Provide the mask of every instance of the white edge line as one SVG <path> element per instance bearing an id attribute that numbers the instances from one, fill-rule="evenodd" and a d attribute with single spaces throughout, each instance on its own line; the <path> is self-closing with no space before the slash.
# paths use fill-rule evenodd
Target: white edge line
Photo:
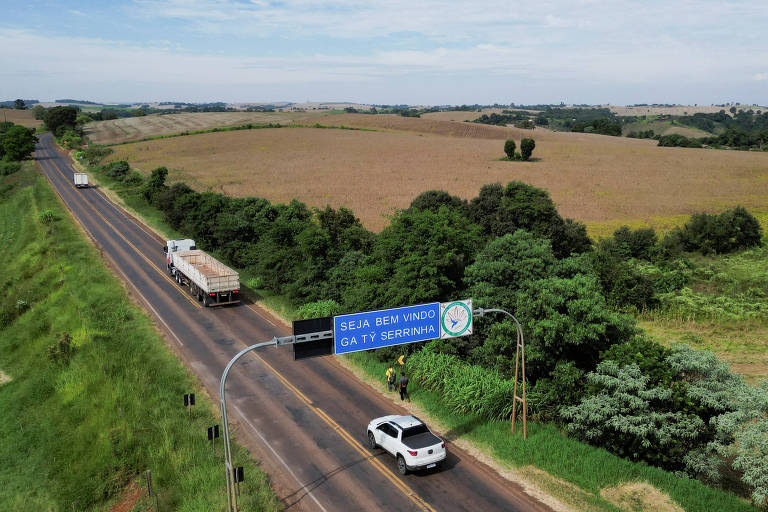
<path id="1" fill-rule="evenodd" d="M 169 333 L 170 333 L 180 346 L 185 346 L 156 310 L 151 304 L 147 298 L 135 287 L 127 277 L 125 273 L 119 267 L 116 263 L 114 266 L 123 277 L 126 283 L 131 283 L 131 286 L 142 299 L 145 304 L 150 308 L 155 315 L 158 320 L 163 324 Z M 77 220 L 85 230 L 88 231 L 79 219 Z M 62 196 L 58 194 L 62 201 L 66 202 Z"/>
<path id="2" fill-rule="evenodd" d="M 259 317 L 267 322 L 271 325 L 275 327 L 277 327 L 277 325 L 275 324 L 265 316 L 259 311 L 251 306 L 246 304 L 246 308 L 247 307 L 256 313 Z"/>
<path id="3" fill-rule="evenodd" d="M 232 406 L 238 413 L 242 419 L 259 437 L 262 441 L 293 477 L 296 481 L 306 492 L 313 500 L 323 512 L 328 512 L 309 489 L 304 486 L 295 474 L 280 455 L 276 452 L 274 448 L 246 417 L 244 413 L 239 408 L 236 404 Z"/>

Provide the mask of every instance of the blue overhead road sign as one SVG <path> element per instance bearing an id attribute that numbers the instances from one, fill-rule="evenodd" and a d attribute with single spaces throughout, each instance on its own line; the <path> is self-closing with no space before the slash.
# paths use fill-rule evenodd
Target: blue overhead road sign
<path id="1" fill-rule="evenodd" d="M 335 354 L 341 354 L 440 338 L 441 334 L 440 323 L 440 302 L 335 316 L 333 319 L 334 349 Z"/>

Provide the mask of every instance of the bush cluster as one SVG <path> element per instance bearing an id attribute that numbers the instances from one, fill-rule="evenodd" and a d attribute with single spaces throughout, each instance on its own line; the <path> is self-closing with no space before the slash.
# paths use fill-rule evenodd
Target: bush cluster
<path id="1" fill-rule="evenodd" d="M 519 152 L 516 151 L 516 145 L 514 140 L 505 140 L 504 151 L 509 160 L 522 160 L 526 161 L 529 160 L 535 147 L 535 141 L 530 138 L 522 138 Z"/>

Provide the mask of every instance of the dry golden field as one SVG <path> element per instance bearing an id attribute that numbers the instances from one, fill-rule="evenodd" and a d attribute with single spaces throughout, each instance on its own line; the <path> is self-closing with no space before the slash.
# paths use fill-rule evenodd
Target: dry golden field
<path id="1" fill-rule="evenodd" d="M 376 115 L 326 115 L 316 120 L 324 124 L 376 128 L 377 132 L 305 128 L 281 128 L 204 134 L 115 146 L 111 160 L 125 159 L 144 172 L 165 164 L 171 171 L 171 179 L 184 180 L 200 190 L 212 189 L 236 196 L 257 196 L 281 203 L 296 198 L 312 206 L 350 207 L 369 229 L 378 231 L 388 224 L 387 215 L 400 208 L 406 208 L 415 196 L 426 190 L 441 189 L 464 198 L 473 198 L 483 184 L 520 180 L 548 190 L 562 215 L 586 222 L 594 235 L 594 226 L 617 227 L 623 223 L 646 224 L 665 230 L 696 211 L 717 211 L 740 204 L 757 212 L 765 212 L 768 201 L 768 153 L 656 147 L 656 141 L 627 139 L 588 134 L 520 130 L 467 123 Z M 521 136 L 532 136 L 536 139 L 535 162 L 501 162 L 503 140 L 511 136 L 519 142 Z"/>
<path id="2" fill-rule="evenodd" d="M 35 119 L 31 110 L 0 109 L 0 121 L 6 121 L 31 128 L 37 128 L 43 125 L 42 121 Z"/>
<path id="3" fill-rule="evenodd" d="M 85 125 L 84 129 L 91 142 L 97 144 L 113 144 L 155 136 L 179 133 L 184 131 L 201 130 L 217 127 L 237 126 L 250 123 L 259 124 L 277 123 L 287 124 L 317 117 L 322 113 L 246 112 L 208 112 L 206 113 L 191 113 L 143 116 L 95 122 Z"/>

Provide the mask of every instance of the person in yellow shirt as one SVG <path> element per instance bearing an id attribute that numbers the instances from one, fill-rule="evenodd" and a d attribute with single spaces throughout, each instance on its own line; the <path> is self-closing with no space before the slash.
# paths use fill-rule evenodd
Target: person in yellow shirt
<path id="1" fill-rule="evenodd" d="M 395 390 L 396 373 L 390 364 L 386 372 L 386 377 L 388 389 L 390 392 Z"/>

